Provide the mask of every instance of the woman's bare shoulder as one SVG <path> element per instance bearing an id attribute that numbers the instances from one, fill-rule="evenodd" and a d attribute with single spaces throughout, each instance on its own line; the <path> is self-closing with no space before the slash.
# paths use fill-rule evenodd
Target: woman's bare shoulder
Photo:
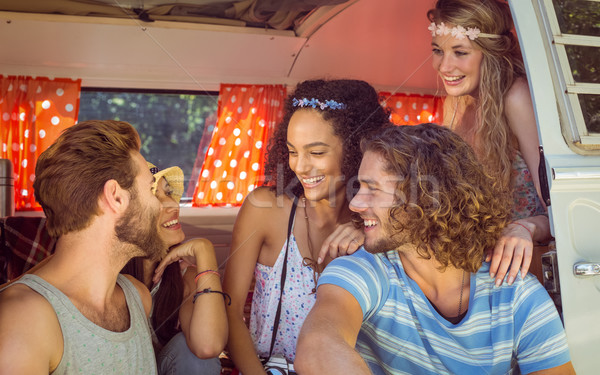
<path id="1" fill-rule="evenodd" d="M 505 96 L 505 103 L 506 107 L 517 105 L 521 104 L 525 98 L 526 99 L 531 102 L 531 98 L 528 84 L 526 80 L 522 77 L 518 77 L 513 83 L 509 89 Z"/>
<path id="2" fill-rule="evenodd" d="M 228 263 L 228 267 L 239 263 L 255 265 L 257 261 L 263 264 L 272 265 L 275 261 L 276 255 L 284 242 L 287 224 L 291 207 L 291 200 L 286 196 L 278 196 L 268 188 L 257 188 L 247 196 L 237 217 L 233 228 L 232 249 L 235 249 L 236 255 L 231 257 Z"/>
<path id="3" fill-rule="evenodd" d="M 265 187 L 260 187 L 253 191 L 246 197 L 234 224 L 234 237 L 236 233 L 242 234 L 248 231 L 261 235 L 260 237 L 266 240 L 271 236 L 274 228 L 278 228 L 282 222 L 286 223 L 291 206 L 291 202 L 290 198 L 284 195 L 277 196 L 273 191 Z"/>
<path id="4" fill-rule="evenodd" d="M 533 105 L 527 81 L 523 78 L 519 77 L 515 81 L 505 96 L 504 105 L 504 113 L 513 132 L 519 137 L 518 133 L 522 132 L 524 128 L 529 130 L 532 135 L 535 128 L 535 122 Z"/>
<path id="5" fill-rule="evenodd" d="M 259 187 L 248 194 L 243 203 L 240 213 L 244 212 L 244 216 L 247 213 L 251 213 L 266 218 L 270 217 L 274 215 L 277 216 L 283 212 L 288 211 L 291 206 L 291 199 L 284 194 L 278 195 L 268 187 Z"/>

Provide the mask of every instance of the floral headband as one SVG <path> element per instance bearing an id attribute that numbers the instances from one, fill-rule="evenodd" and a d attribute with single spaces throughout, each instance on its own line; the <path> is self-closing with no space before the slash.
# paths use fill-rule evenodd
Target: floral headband
<path id="1" fill-rule="evenodd" d="M 428 28 L 431 32 L 433 37 L 437 35 L 448 35 L 450 34 L 457 39 L 461 40 L 467 37 L 471 40 L 474 40 L 479 37 L 494 38 L 498 38 L 502 35 L 483 33 L 477 28 L 465 28 L 459 25 L 452 28 L 447 27 L 443 22 L 438 25 L 436 23 L 432 22 Z"/>
<path id="2" fill-rule="evenodd" d="M 292 105 L 295 107 L 306 107 L 311 106 L 313 109 L 318 107 L 322 110 L 329 108 L 334 110 L 339 109 L 345 109 L 346 107 L 345 103 L 340 103 L 334 100 L 326 100 L 323 102 L 317 99 L 313 98 L 309 99 L 305 98 L 300 99 L 294 98 L 292 100 Z"/>

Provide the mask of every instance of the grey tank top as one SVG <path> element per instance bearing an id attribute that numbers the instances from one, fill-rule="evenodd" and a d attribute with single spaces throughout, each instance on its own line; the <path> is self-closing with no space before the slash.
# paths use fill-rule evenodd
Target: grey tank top
<path id="1" fill-rule="evenodd" d="M 124 293 L 130 316 L 130 326 L 125 332 L 113 332 L 96 325 L 86 318 L 72 303 L 65 294 L 41 278 L 35 275 L 27 274 L 15 282 L 26 285 L 47 299 L 54 308 L 62 330 L 64 343 L 63 356 L 57 368 L 52 374 L 141 374 L 145 375 L 157 373 L 156 363 L 148 324 L 141 299 L 135 286 L 124 275 L 119 275 L 117 281 Z"/>

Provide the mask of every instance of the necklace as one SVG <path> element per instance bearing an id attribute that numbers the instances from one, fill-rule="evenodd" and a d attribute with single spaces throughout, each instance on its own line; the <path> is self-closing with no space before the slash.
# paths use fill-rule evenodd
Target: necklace
<path id="1" fill-rule="evenodd" d="M 456 97 L 455 103 L 454 110 L 451 120 L 450 125 L 450 129 L 453 130 L 454 130 L 454 122 L 457 112 L 458 106 L 458 102 L 460 97 Z"/>
<path id="2" fill-rule="evenodd" d="M 459 302 L 458 312 L 457 316 L 460 316 L 461 314 L 462 308 L 462 304 L 463 292 L 464 288 L 465 276 L 466 272 L 463 270 L 462 276 L 462 280 L 460 293 Z"/>
<path id="3" fill-rule="evenodd" d="M 304 213 L 305 217 L 306 225 L 307 240 L 310 254 L 310 258 L 309 259 L 312 263 L 312 257 L 314 257 L 314 255 L 311 238 L 310 237 L 309 223 L 309 219 L 307 211 L 307 206 L 306 199 L 307 198 L 303 197 Z"/>
<path id="4" fill-rule="evenodd" d="M 315 286 L 312 290 L 312 293 L 316 293 L 316 286 L 318 278 L 317 272 L 318 264 L 311 258 L 315 256 L 314 255 L 311 238 L 310 237 L 309 223 L 309 219 L 307 211 L 307 205 L 306 198 L 302 197 L 303 204 L 304 208 L 304 213 L 306 224 L 307 241 L 310 254 L 310 257 L 303 257 L 303 264 L 312 268 L 313 272 L 313 278 Z"/>
<path id="5" fill-rule="evenodd" d="M 475 117 L 473 125 L 469 119 L 470 117 L 468 109 L 474 104 L 463 96 L 459 96 L 454 99 L 454 109 L 449 127 L 472 147 L 478 152 L 477 140 L 479 133 L 481 124 Z M 462 106 L 459 120 L 455 122 L 457 118 L 459 104 Z"/>

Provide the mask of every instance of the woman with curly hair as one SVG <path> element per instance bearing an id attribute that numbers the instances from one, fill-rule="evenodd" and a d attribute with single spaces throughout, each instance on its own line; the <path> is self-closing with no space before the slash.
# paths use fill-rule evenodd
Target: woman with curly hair
<path id="1" fill-rule="evenodd" d="M 266 166 L 266 186 L 254 190 L 245 200 L 234 225 L 231 252 L 225 271 L 224 290 L 231 296 L 232 302 L 228 308 L 229 334 L 228 348 L 236 367 L 245 375 L 266 373 L 259 358 L 266 358 L 272 355 L 283 355 L 290 363 L 294 361 L 297 336 L 305 317 L 315 301 L 316 278 L 332 257 L 354 252 L 363 242 L 363 231 L 353 225 L 348 204 L 353 195 L 352 186 L 361 160 L 360 141 L 363 135 L 388 124 L 389 114 L 380 106 L 377 92 L 367 82 L 352 80 L 313 80 L 300 83 L 286 101 L 284 118 L 275 131 L 269 143 Z M 255 282 L 249 331 L 243 319 L 244 306 L 254 276 Z M 285 272 L 283 294 L 281 290 L 282 272 Z M 281 299 L 281 315 L 276 314 Z M 274 335 L 276 321 L 278 326 Z"/>
<path id="2" fill-rule="evenodd" d="M 444 125 L 449 127 L 471 145 L 489 173 L 497 179 L 505 191 L 513 196 L 512 221 L 495 247 L 493 258 L 490 254 L 486 259 L 491 260 L 491 274 L 496 276 L 496 283 L 500 284 L 508 268 L 508 262 L 499 263 L 502 258 L 514 258 L 510 270 L 508 280 L 509 284 L 514 281 L 522 261 L 521 274 L 525 276 L 531 261 L 534 242 L 544 242 L 550 238 L 550 228 L 545 206 L 540 198 L 540 182 L 538 168 L 540 161 L 538 148 L 539 141 L 532 103 L 517 40 L 511 31 L 513 25 L 508 4 L 495 0 L 438 0 L 434 8 L 428 11 L 428 18 L 431 22 L 429 29 L 432 33 L 433 65 L 443 82 L 447 95 L 444 105 Z"/>

